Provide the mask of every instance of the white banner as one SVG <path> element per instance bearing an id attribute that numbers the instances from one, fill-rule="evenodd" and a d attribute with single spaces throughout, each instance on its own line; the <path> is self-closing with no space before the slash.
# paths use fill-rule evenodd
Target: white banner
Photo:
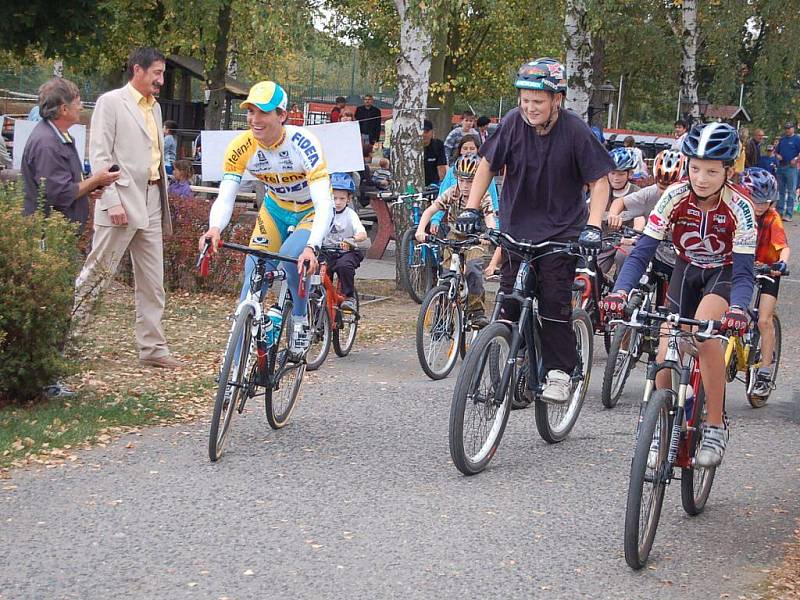
<path id="1" fill-rule="evenodd" d="M 308 126 L 306 128 L 318 138 L 323 149 L 329 172 L 345 172 L 360 171 L 364 169 L 364 165 L 360 129 L 357 122 L 347 122 Z M 222 169 L 225 150 L 232 139 L 243 131 L 201 131 L 202 160 L 202 181 L 221 181 L 223 173 Z M 243 179 L 254 179 L 250 174 L 246 172 Z"/>
<path id="2" fill-rule="evenodd" d="M 13 168 L 18 170 L 21 169 L 21 164 L 23 152 L 31 133 L 38 122 L 35 122 L 22 119 L 16 119 L 14 125 Z M 75 141 L 75 145 L 79 155 L 82 166 L 85 156 L 86 134 L 86 126 L 79 124 L 71 126 L 68 131 Z"/>

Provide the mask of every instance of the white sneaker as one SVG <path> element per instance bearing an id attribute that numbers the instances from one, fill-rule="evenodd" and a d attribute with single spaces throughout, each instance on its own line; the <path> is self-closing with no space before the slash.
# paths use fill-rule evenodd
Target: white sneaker
<path id="1" fill-rule="evenodd" d="M 293 320 L 289 343 L 289 349 L 292 354 L 298 356 L 303 355 L 310 345 L 310 329 L 308 323 L 308 317 L 298 317 L 294 316 Z"/>
<path id="2" fill-rule="evenodd" d="M 698 453 L 696 459 L 696 465 L 703 468 L 715 467 L 721 464 L 725 452 L 728 439 L 728 429 L 725 427 L 719 427 L 703 424 L 702 429 L 703 434 L 700 451 Z"/>
<path id="3" fill-rule="evenodd" d="M 546 382 L 542 394 L 542 400 L 556 404 L 563 404 L 567 402 L 571 395 L 571 377 L 566 373 L 560 370 L 551 370 L 547 373 Z"/>

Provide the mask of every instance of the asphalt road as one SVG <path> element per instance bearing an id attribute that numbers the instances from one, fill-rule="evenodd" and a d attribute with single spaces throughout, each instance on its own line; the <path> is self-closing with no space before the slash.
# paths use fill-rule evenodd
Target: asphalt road
<path id="1" fill-rule="evenodd" d="M 590 392 L 576 428 L 565 442 L 550 446 L 537 437 L 532 409 L 513 412 L 498 454 L 487 471 L 470 479 L 460 475 L 450 462 L 447 436 L 449 405 L 456 374 L 441 382 L 428 381 L 417 364 L 412 338 L 381 348 L 357 349 L 347 360 L 334 358 L 304 382 L 302 400 L 288 428 L 273 433 L 256 403 L 235 424 L 230 447 L 217 465 L 207 461 L 207 422 L 152 429 L 83 453 L 81 462 L 63 468 L 19 471 L 0 486 L 0 598 L 571 598 L 755 598 L 765 570 L 779 560 L 800 515 L 800 394 L 795 393 L 799 363 L 796 352 L 800 321 L 795 315 L 800 282 L 786 281 L 782 290 L 784 337 L 781 384 L 764 409 L 750 409 L 739 382 L 728 386 L 732 439 L 704 514 L 690 518 L 681 509 L 678 482 L 668 490 L 649 568 L 633 573 L 623 561 L 622 536 L 628 472 L 643 368 L 635 370 L 621 403 L 611 412 L 600 405 L 599 388 L 605 356 L 598 337 Z"/>

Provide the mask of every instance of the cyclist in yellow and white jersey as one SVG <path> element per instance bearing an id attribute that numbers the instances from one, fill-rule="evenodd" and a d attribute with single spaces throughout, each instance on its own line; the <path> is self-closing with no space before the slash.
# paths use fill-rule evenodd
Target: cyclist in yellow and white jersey
<path id="1" fill-rule="evenodd" d="M 296 266 L 283 264 L 294 303 L 293 312 L 293 328 L 290 335 L 290 346 L 293 353 L 299 354 L 309 347 L 307 301 L 298 295 L 299 275 L 303 262 L 308 261 L 311 274 L 316 268 L 316 256 L 323 239 L 328 232 L 334 215 L 330 178 L 320 143 L 312 133 L 303 127 L 284 125 L 287 115 L 287 94 L 280 85 L 267 80 L 253 86 L 241 107 L 247 109 L 247 121 L 250 129 L 232 140 L 225 151 L 224 172 L 217 199 L 212 206 L 209 217 L 209 229 L 200 239 L 200 247 L 209 239 L 215 252 L 221 232 L 229 223 L 242 176 L 247 171 L 266 184 L 266 193 L 250 242 L 251 247 L 300 258 Z M 244 283 L 240 298 L 246 297 L 252 271 L 257 260 L 248 255 L 245 264 Z"/>

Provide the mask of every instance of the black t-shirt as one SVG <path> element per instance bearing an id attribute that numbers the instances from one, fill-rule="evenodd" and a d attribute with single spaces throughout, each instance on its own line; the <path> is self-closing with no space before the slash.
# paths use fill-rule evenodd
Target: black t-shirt
<path id="1" fill-rule="evenodd" d="M 613 169 L 614 164 L 608 153 L 592 133 L 588 125 L 571 111 L 561 110 L 558 119 L 548 135 L 538 135 L 533 127 L 524 121 L 519 109 L 515 108 L 504 117 L 495 133 L 480 147 L 479 154 L 488 160 L 492 171 L 497 172 L 506 167 L 500 200 L 501 228 L 514 237 L 528 239 L 538 243 L 549 239 L 578 237 L 589 216 L 583 194 L 584 184 L 600 179 Z"/>
<path id="2" fill-rule="evenodd" d="M 437 166 L 447 166 L 444 144 L 442 140 L 433 138 L 428 145 L 424 149 L 424 164 L 425 186 L 429 185 L 433 183 L 439 183 L 440 179 Z"/>

